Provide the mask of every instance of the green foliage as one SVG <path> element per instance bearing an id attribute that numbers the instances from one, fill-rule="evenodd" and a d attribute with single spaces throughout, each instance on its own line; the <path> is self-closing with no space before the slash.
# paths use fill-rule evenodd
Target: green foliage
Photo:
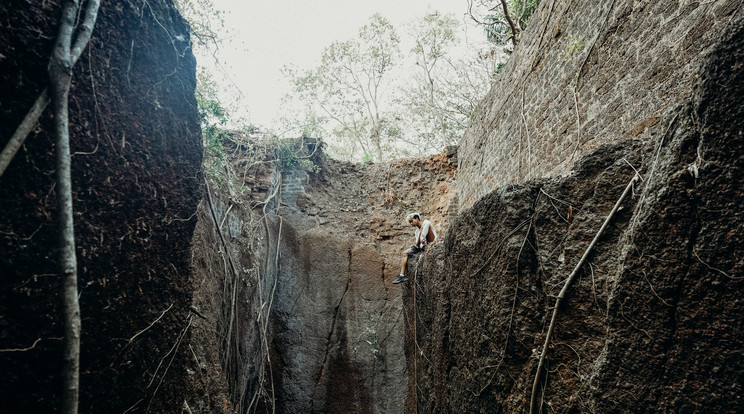
<path id="1" fill-rule="evenodd" d="M 477 103 L 488 90 L 495 70 L 494 64 L 497 54 L 489 51 L 472 58 L 451 58 L 451 49 L 459 42 L 456 35 L 459 21 L 450 15 L 442 15 L 435 12 L 427 14 L 424 18 L 412 25 L 410 32 L 415 42 L 415 46 L 411 51 L 416 60 L 416 70 L 409 86 L 402 89 L 403 95 L 399 101 L 403 109 L 400 119 L 408 134 L 402 139 L 412 148 L 417 148 L 427 152 L 441 151 L 445 146 L 457 143 L 467 126 L 471 115 Z"/>
<path id="2" fill-rule="evenodd" d="M 487 6 L 489 12 L 483 19 L 483 26 L 488 40 L 496 44 L 503 45 L 507 43 L 513 35 L 515 40 L 514 44 L 520 40 L 521 34 L 526 27 L 530 19 L 540 3 L 540 0 L 507 0 L 507 6 L 508 14 L 515 26 L 515 32 L 513 34 L 506 15 L 500 1 L 495 0 L 482 3 Z"/>
<path id="3" fill-rule="evenodd" d="M 352 349 L 354 353 L 360 352 L 360 351 L 371 356 L 372 358 L 377 359 L 379 356 L 382 346 L 378 329 L 380 328 L 380 324 L 385 322 L 381 318 L 375 319 L 375 315 L 369 315 L 369 322 L 364 326 L 364 330 L 360 329 L 357 337 L 353 342 L 353 347 Z"/>
<path id="4" fill-rule="evenodd" d="M 203 139 L 205 150 L 205 170 L 218 181 L 222 180 L 220 172 L 226 163 L 225 152 L 223 143 L 228 137 L 225 127 L 229 120 L 229 114 L 217 98 L 216 89 L 216 85 L 211 79 L 208 74 L 201 72 L 197 78 L 197 82 L 196 99 L 198 107 Z"/>
<path id="5" fill-rule="evenodd" d="M 382 161 L 399 156 L 416 156 L 441 151 L 445 146 L 457 143 L 462 135 L 477 104 L 490 88 L 497 69 L 496 65 L 502 54 L 492 50 L 469 57 L 454 57 L 460 44 L 458 34 L 462 23 L 452 15 L 430 12 L 408 26 L 406 32 L 410 41 L 407 60 L 402 59 L 399 49 L 400 40 L 394 27 L 383 17 L 374 15 L 355 38 L 330 44 L 323 52 L 320 65 L 308 71 L 286 66 L 283 73 L 292 83 L 294 91 L 283 100 L 283 126 L 295 138 L 300 133 L 327 139 L 330 154 L 338 158 L 363 162 Z"/>
<path id="6" fill-rule="evenodd" d="M 316 174 L 320 172 L 320 167 L 311 160 L 309 155 L 302 154 L 302 146 L 297 143 L 304 142 L 304 138 L 299 140 L 295 139 L 284 139 L 274 138 L 276 159 L 283 171 L 290 171 L 299 168 L 312 173 Z M 317 144 L 322 146 L 322 143 Z"/>
<path id="7" fill-rule="evenodd" d="M 174 0 L 174 5 L 181 15 L 188 21 L 191 28 L 192 43 L 207 50 L 213 51 L 217 49 L 222 41 L 223 36 L 219 36 L 225 29 L 224 11 L 217 9 L 214 5 L 212 0 Z"/>
<path id="8" fill-rule="evenodd" d="M 412 86 L 405 89 L 405 95 L 400 101 L 410 114 L 406 119 L 416 132 L 416 140 L 419 146 L 430 151 L 437 151 L 457 141 L 462 132 L 464 124 L 452 116 L 453 102 L 448 99 L 449 87 L 456 78 L 448 66 L 453 64 L 447 57 L 449 51 L 457 42 L 455 31 L 459 23 L 452 15 L 444 15 L 434 12 L 426 15 L 419 21 L 410 26 L 410 33 L 416 43 L 411 52 L 416 59 L 417 70 Z"/>
<path id="9" fill-rule="evenodd" d="M 436 65 L 437 60 L 445 56 L 449 48 L 455 44 L 457 39 L 455 33 L 459 22 L 451 15 L 442 15 L 437 12 L 428 13 L 419 21 L 413 23 L 410 28 L 411 35 L 414 38 L 415 44 L 411 51 L 417 58 L 416 64 L 425 68 L 429 68 Z"/>
<path id="10" fill-rule="evenodd" d="M 294 168 L 299 162 L 298 150 L 295 147 L 294 143 L 290 140 L 284 139 L 285 140 L 280 140 L 276 139 L 276 157 L 279 162 L 281 166 L 284 170 L 290 170 Z"/>
<path id="11" fill-rule="evenodd" d="M 584 35 L 575 36 L 571 35 L 564 38 L 567 41 L 566 50 L 564 53 L 564 61 L 570 59 L 573 55 L 573 54 L 582 49 L 586 46 L 586 41 L 584 41 Z"/>

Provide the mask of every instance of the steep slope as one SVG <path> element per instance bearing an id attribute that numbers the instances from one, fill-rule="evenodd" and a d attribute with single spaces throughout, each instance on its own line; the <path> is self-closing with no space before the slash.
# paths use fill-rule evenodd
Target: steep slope
<path id="1" fill-rule="evenodd" d="M 744 276 L 744 218 L 741 213 L 744 182 L 744 25 L 741 7 L 728 1 L 707 10 L 725 18 L 719 40 L 695 61 L 703 62 L 684 98 L 661 114 L 657 123 L 645 126 L 645 140 L 622 141 L 602 146 L 581 158 L 568 176 L 535 180 L 499 187 L 463 210 L 450 227 L 444 242 L 415 262 L 416 282 L 404 291 L 408 328 L 407 350 L 410 380 L 407 407 L 408 412 L 528 412 L 539 356 L 547 350 L 546 369 L 540 373 L 535 412 L 739 412 L 743 411 L 741 365 L 744 342 L 744 304 L 740 297 Z M 643 177 L 599 241 L 560 308 L 549 349 L 542 349 L 557 295 L 635 170 Z M 510 117 L 499 122 L 515 127 L 521 120 Z M 616 8 L 630 7 L 629 2 L 613 2 Z M 570 2 L 558 2 L 554 7 L 559 10 Z M 647 7 L 634 1 L 633 10 Z"/>
<path id="2" fill-rule="evenodd" d="M 182 406 L 189 352 L 185 344 L 192 319 L 189 262 L 190 241 L 195 223 L 194 213 L 201 195 L 199 173 L 202 154 L 198 115 L 194 98 L 195 62 L 190 50 L 188 26 L 169 2 L 120 1 L 102 3 L 91 43 L 75 67 L 70 100 L 73 192 L 82 321 L 80 410 L 84 412 L 141 412 L 173 412 Z M 0 180 L 0 349 L 31 349 L 0 353 L 2 412 L 56 412 L 61 394 L 62 328 L 55 217 L 54 149 L 51 116 L 47 112 Z M 47 82 L 46 68 L 59 21 L 60 1 L 33 2 L 12 0 L 0 3 L 0 146 L 5 143 Z"/>

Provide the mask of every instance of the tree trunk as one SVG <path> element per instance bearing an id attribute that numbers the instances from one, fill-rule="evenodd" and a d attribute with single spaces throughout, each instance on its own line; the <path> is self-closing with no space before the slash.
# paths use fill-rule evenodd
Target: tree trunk
<path id="1" fill-rule="evenodd" d="M 75 248 L 71 180 L 71 161 L 69 139 L 68 99 L 71 75 L 71 39 L 78 6 L 77 1 L 66 1 L 63 6 L 60 28 L 49 67 L 50 87 L 56 139 L 56 190 L 59 231 L 59 260 L 60 272 L 63 277 L 63 305 L 65 330 L 63 376 L 64 386 L 62 404 L 62 414 L 76 414 L 78 410 L 80 337 L 81 323 L 78 296 L 77 268 Z"/>
<path id="2" fill-rule="evenodd" d="M 383 162 L 383 153 L 381 143 L 381 128 L 379 120 L 373 120 L 373 127 L 372 131 L 370 135 L 370 139 L 375 148 L 376 154 L 377 162 Z"/>

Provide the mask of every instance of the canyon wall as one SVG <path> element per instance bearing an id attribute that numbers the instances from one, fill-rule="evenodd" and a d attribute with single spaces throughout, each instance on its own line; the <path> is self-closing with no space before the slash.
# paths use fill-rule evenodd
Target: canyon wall
<path id="1" fill-rule="evenodd" d="M 201 174 L 202 148 L 194 92 L 195 82 L 188 27 L 169 2 L 104 2 L 90 48 L 76 65 L 71 99 L 74 197 L 82 314 L 81 403 L 82 412 L 360 412 L 528 412 L 539 355 L 548 352 L 535 400 L 538 412 L 743 412 L 741 374 L 744 309 L 739 298 L 744 274 L 742 195 L 744 187 L 744 22 L 741 2 L 609 1 L 544 0 L 497 84 L 482 103 L 459 149 L 427 158 L 395 160 L 384 164 L 350 164 L 327 158 L 316 139 L 263 143 L 234 136 L 224 142 L 227 163 Z M 0 394 L 9 412 L 54 412 L 59 405 L 62 350 L 55 220 L 54 159 L 51 118 L 47 113 L 0 180 L 0 368 L 4 375 Z M 0 4 L 0 84 L 6 93 L 0 103 L 0 146 L 4 144 L 42 88 L 58 20 L 59 2 L 30 3 L 16 0 Z M 561 303 L 551 344 L 542 350 L 557 294 L 635 172 L 641 175 Z M 442 238 L 408 264 L 409 283 L 393 285 L 403 253 L 414 235 L 404 216 L 415 210 L 433 222 Z"/>
<path id="2" fill-rule="evenodd" d="M 458 178 L 462 211 L 451 223 L 443 242 L 414 262 L 415 281 L 404 289 L 409 377 L 406 412 L 529 412 L 540 354 L 546 353 L 545 365 L 538 377 L 533 412 L 741 412 L 744 408 L 740 368 L 744 342 L 744 305 L 740 298 L 744 282 L 744 219 L 740 213 L 744 192 L 744 15 L 740 2 L 701 3 L 616 1 L 582 5 L 569 1 L 544 1 L 533 27 L 508 64 L 501 86 L 513 82 L 509 94 L 494 88 L 462 142 Z M 560 304 L 550 344 L 543 350 L 557 296 L 635 172 L 641 174 Z M 583 57 L 566 55 L 563 43 L 583 32 L 589 36 Z M 573 91 L 579 73 L 578 101 L 582 126 L 581 138 L 565 130 L 576 129 Z M 532 154 L 543 163 L 528 162 L 525 117 L 529 123 Z M 514 152 L 491 159 L 484 156 L 508 147 Z M 534 102 L 543 112 L 527 111 L 521 102 Z M 573 67 L 563 73 L 555 67 L 562 59 Z M 497 190 L 481 174 L 496 176 Z"/>
<path id="3" fill-rule="evenodd" d="M 80 412 L 173 412 L 181 408 L 188 389 L 184 380 L 195 367 L 188 347 L 189 327 L 196 316 L 191 312 L 190 243 L 196 220 L 195 211 L 202 194 L 200 172 L 202 155 L 201 136 L 195 98 L 195 61 L 190 49 L 188 25 L 169 2 L 103 1 L 90 45 L 74 68 L 70 100 L 73 198 L 82 327 L 80 381 Z M 62 354 L 61 277 L 58 273 L 53 128 L 49 108 L 0 179 L 0 350 L 2 412 L 56 412 L 60 406 Z M 47 66 L 59 23 L 61 6 L 59 1 L 33 2 L 14 0 L 0 3 L 0 147 L 5 144 L 47 82 Z"/>
<path id="4" fill-rule="evenodd" d="M 500 74 L 496 83 L 479 107 L 460 145 L 460 160 L 457 186 L 462 208 L 472 206 L 478 199 L 499 186 L 537 178 L 569 174 L 579 156 L 604 144 L 629 139 L 649 141 L 662 125 L 660 121 L 669 109 L 690 100 L 702 68 L 709 60 L 721 39 L 741 13 L 741 1 L 727 0 L 711 2 L 665 0 L 661 1 L 607 1 L 543 0 L 523 35 L 522 40 Z"/>
<path id="5" fill-rule="evenodd" d="M 295 413 L 321 412 L 342 413 L 349 412 L 372 413 L 403 412 L 408 379 L 406 369 L 403 304 L 400 285 L 391 284 L 399 272 L 403 249 L 412 243 L 414 229 L 405 222 L 406 213 L 418 211 L 442 230 L 456 208 L 454 185 L 455 161 L 443 154 L 426 159 L 403 159 L 380 165 L 349 164 L 327 158 L 314 140 L 295 141 L 288 156 L 304 158 L 311 164 L 287 166 L 287 142 L 256 152 L 253 142 L 234 140 L 229 170 L 238 172 L 229 186 L 212 180 L 215 219 L 200 220 L 194 240 L 195 305 L 207 319 L 196 321 L 194 333 L 203 338 L 223 338 L 234 312 L 236 337 L 233 347 L 217 343 L 197 348 L 196 356 L 207 361 L 208 370 L 218 367 L 232 347 L 236 363 L 230 363 L 223 376 L 222 388 L 230 390 L 225 395 L 239 412 L 249 409 Z M 234 263 L 240 286 L 231 300 L 234 285 L 230 262 Z M 192 407 L 207 407 L 206 396 L 190 403 Z M 224 250 L 215 227 L 224 221 L 220 231 L 226 240 Z M 236 230 L 227 230 L 233 220 Z M 203 375 L 205 384 L 212 380 Z"/>

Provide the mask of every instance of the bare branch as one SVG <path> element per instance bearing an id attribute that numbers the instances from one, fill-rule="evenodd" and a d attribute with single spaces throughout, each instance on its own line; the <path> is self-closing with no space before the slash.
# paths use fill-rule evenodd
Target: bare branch
<path id="1" fill-rule="evenodd" d="M 132 343 L 135 338 L 136 338 L 143 333 L 148 330 L 153 326 L 172 308 L 173 304 L 173 302 L 168 308 L 163 311 L 159 317 L 158 317 L 145 328 L 139 331 L 127 341 L 127 343 L 125 347 Z"/>
<path id="2" fill-rule="evenodd" d="M 88 5 L 86 9 L 83 23 L 81 24 L 76 38 L 71 50 L 71 54 L 72 66 L 76 63 L 90 40 L 95 23 L 97 19 L 97 16 L 100 4 L 100 0 L 88 0 Z"/>
<path id="3" fill-rule="evenodd" d="M 51 100 L 49 94 L 48 88 L 45 88 L 40 94 L 31 108 L 8 142 L 0 155 L 0 176 L 2 176 L 7 167 L 30 133 L 43 112 Z M 74 66 L 79 59 L 83 51 L 89 42 L 96 19 L 100 4 L 100 0 L 89 0 L 84 19 L 77 37 L 71 50 L 70 57 L 70 68 Z M 69 35 L 71 39 L 73 29 L 70 22 L 69 29 Z M 67 40 L 68 49 L 71 40 Z M 75 11 L 77 11 L 77 4 L 75 4 Z"/>
<path id="4" fill-rule="evenodd" d="M 567 279 L 556 300 L 543 347 L 541 351 L 539 360 L 533 383 L 530 401 L 530 405 L 529 414 L 535 413 L 535 400 L 541 372 L 551 339 L 560 305 L 576 275 L 598 241 L 611 220 L 630 191 L 634 183 L 638 180 L 639 176 L 634 174 L 632 178 L 608 215 L 592 241 Z"/>
<path id="5" fill-rule="evenodd" d="M 24 348 L 1 349 L 0 348 L 0 352 L 23 352 L 31 350 L 35 348 L 38 343 L 43 339 L 41 338 L 37 338 L 33 343 L 33 344 L 28 347 Z"/>
<path id="6" fill-rule="evenodd" d="M 1 177 L 12 159 L 23 144 L 26 138 L 33 129 L 42 113 L 50 101 L 47 87 L 45 88 L 38 97 L 32 107 L 26 115 L 21 123 L 17 128 L 13 135 L 0 154 L 0 175 Z"/>
<path id="7" fill-rule="evenodd" d="M 29 351 L 35 348 L 40 341 L 45 340 L 62 340 L 65 338 L 59 337 L 52 337 L 48 338 L 39 338 L 34 341 L 33 344 L 28 347 L 22 348 L 0 349 L 0 352 L 24 352 Z"/>
<path id="8" fill-rule="evenodd" d="M 501 0 L 501 3 L 505 18 L 507 21 L 511 31 L 512 35 L 510 38 L 514 46 L 516 46 L 518 40 L 519 34 L 518 30 L 515 25 L 511 18 L 506 0 Z"/>

